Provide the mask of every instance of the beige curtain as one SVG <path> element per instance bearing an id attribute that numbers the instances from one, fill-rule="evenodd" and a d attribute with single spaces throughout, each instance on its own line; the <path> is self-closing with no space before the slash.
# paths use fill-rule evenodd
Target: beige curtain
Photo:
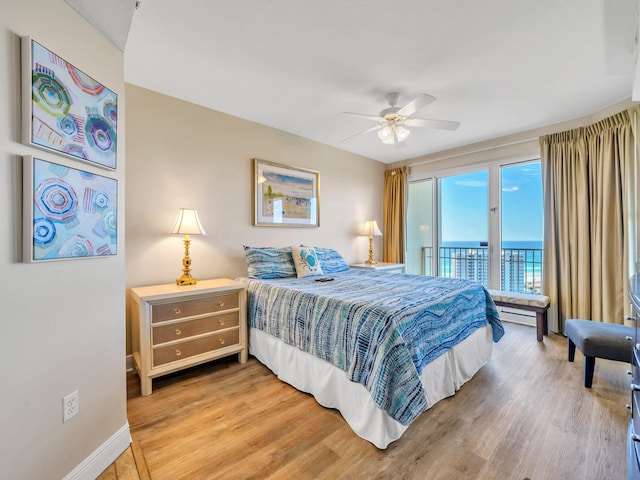
<path id="1" fill-rule="evenodd" d="M 564 320 L 571 318 L 579 318 L 612 323 L 624 323 L 629 273 L 627 241 L 626 182 L 627 163 L 633 161 L 634 143 L 630 111 L 624 111 L 588 127 L 540 137 L 544 211 L 543 292 L 549 296 L 555 315 L 551 315 L 551 330 L 564 331 Z"/>
<path id="2" fill-rule="evenodd" d="M 405 216 L 406 194 L 407 167 L 400 167 L 385 171 L 384 194 L 383 208 L 384 212 L 383 241 L 383 261 L 394 263 L 405 263 Z"/>

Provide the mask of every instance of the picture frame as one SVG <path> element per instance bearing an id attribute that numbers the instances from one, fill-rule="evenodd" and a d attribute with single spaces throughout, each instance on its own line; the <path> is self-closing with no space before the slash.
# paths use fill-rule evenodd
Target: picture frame
<path id="1" fill-rule="evenodd" d="M 118 95 L 108 88 L 28 36 L 21 37 L 22 59 L 22 140 L 25 144 L 57 153 L 76 160 L 81 160 L 103 168 L 115 170 L 117 166 L 117 129 Z"/>
<path id="2" fill-rule="evenodd" d="M 310 227 L 320 227 L 320 175 L 318 171 L 284 165 L 255 158 L 254 163 L 254 226 Z"/>
<path id="3" fill-rule="evenodd" d="M 38 262 L 84 258 L 112 256 L 117 254 L 117 246 L 118 180 L 71 167 L 65 163 L 55 163 L 32 156 L 24 156 L 23 161 L 23 262 Z"/>

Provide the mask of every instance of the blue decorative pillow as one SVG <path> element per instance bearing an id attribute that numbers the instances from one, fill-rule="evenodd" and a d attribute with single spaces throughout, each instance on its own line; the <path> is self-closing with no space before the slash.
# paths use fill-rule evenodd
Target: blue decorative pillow
<path id="1" fill-rule="evenodd" d="M 252 247 L 244 246 L 246 263 L 248 268 L 248 278 L 265 279 L 296 277 L 296 270 L 293 261 L 291 250 L 290 248 Z"/>
<path id="2" fill-rule="evenodd" d="M 324 273 L 320 263 L 315 249 L 311 247 L 300 247 L 292 246 L 291 249 L 293 260 L 298 278 L 315 275 L 323 275 Z"/>
<path id="3" fill-rule="evenodd" d="M 316 252 L 324 273 L 327 274 L 335 273 L 347 270 L 350 268 L 348 264 L 342 256 L 335 250 L 315 247 Z"/>

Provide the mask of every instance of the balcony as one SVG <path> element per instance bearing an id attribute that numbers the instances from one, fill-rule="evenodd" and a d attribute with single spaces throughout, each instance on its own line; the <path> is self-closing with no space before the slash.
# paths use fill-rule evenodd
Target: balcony
<path id="1" fill-rule="evenodd" d="M 542 262 L 542 249 L 524 248 L 502 248 L 501 253 L 501 290 L 537 294 L 541 294 Z M 482 246 L 480 247 L 440 247 L 438 258 L 439 263 L 438 276 L 453 278 L 462 278 L 478 282 L 488 287 L 488 247 Z M 433 248 L 422 246 L 422 275 L 431 274 L 433 263 Z"/>

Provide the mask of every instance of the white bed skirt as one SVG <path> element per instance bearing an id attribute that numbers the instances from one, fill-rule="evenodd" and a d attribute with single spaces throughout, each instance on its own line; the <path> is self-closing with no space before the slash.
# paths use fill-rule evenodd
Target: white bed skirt
<path id="1" fill-rule="evenodd" d="M 346 379 L 345 372 L 326 362 L 283 342 L 269 334 L 254 328 L 250 328 L 249 352 L 278 376 L 283 381 L 290 384 L 299 390 L 312 394 L 322 406 L 338 409 L 354 432 L 377 447 L 383 449 L 401 436 L 408 427 L 398 422 L 377 406 L 364 386 Z M 426 366 L 421 376 L 421 380 L 426 394 L 427 404 L 429 408 L 443 398 L 451 396 L 487 362 L 492 353 L 493 344 L 491 327 L 488 325 L 475 332 L 462 342 Z"/>

